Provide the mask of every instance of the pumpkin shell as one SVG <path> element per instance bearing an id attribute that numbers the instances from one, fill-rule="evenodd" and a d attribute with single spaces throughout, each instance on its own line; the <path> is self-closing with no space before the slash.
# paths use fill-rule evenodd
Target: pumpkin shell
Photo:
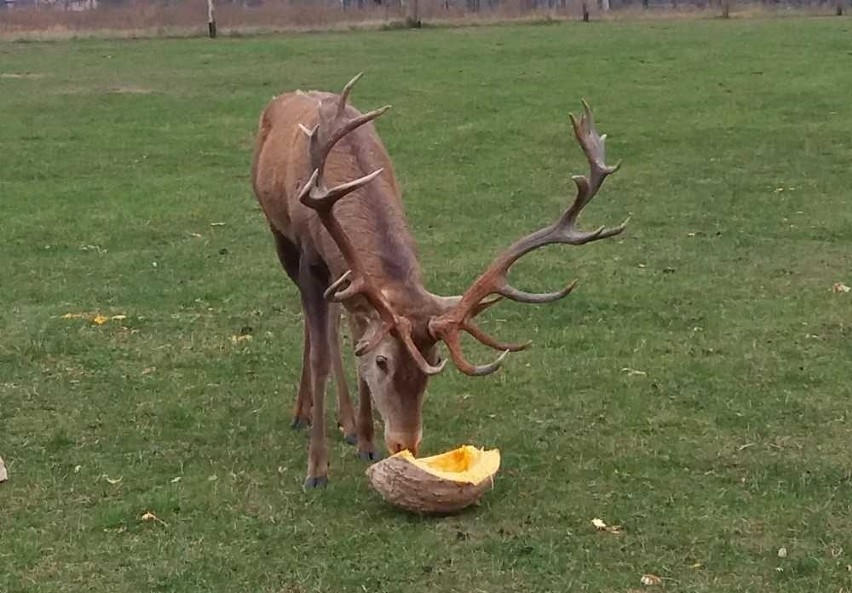
<path id="1" fill-rule="evenodd" d="M 459 511 L 477 502 L 485 492 L 493 488 L 494 478 L 499 468 L 499 450 L 478 452 L 490 462 L 485 475 L 480 471 L 461 471 L 454 475 L 448 472 L 438 470 L 433 473 L 422 460 L 416 460 L 406 451 L 394 455 L 369 467 L 366 472 L 371 484 L 384 500 L 407 511 L 424 514 L 446 514 Z M 465 446 L 453 451 L 427 459 L 436 459 L 460 453 L 466 450 L 478 451 L 474 447 Z M 475 480 L 469 478 L 475 474 Z"/>

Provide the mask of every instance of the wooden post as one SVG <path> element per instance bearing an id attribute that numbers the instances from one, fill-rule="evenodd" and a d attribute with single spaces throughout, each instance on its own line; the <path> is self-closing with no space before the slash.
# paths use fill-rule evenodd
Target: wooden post
<path id="1" fill-rule="evenodd" d="M 213 0 L 207 0 L 208 10 L 208 33 L 210 38 L 216 38 L 217 34 L 216 27 L 215 15 L 215 11 L 214 7 Z"/>
<path id="2" fill-rule="evenodd" d="M 582 5 L 582 16 L 583 22 L 589 22 L 589 14 L 588 5 L 586 1 L 587 0 L 583 0 Z"/>
<path id="3" fill-rule="evenodd" d="M 836 16 L 842 16 L 843 14 L 843 0 L 837 0 L 836 7 Z"/>
<path id="4" fill-rule="evenodd" d="M 722 18 L 724 19 L 728 19 L 730 14 L 730 0 L 721 0 L 722 6 Z"/>
<path id="5" fill-rule="evenodd" d="M 410 28 L 421 28 L 421 23 L 419 17 L 419 0 L 407 0 L 407 4 L 408 12 L 406 19 L 406 25 Z"/>

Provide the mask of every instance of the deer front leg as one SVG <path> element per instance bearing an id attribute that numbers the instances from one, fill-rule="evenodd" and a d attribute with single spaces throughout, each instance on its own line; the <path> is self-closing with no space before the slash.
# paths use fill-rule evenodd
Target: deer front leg
<path id="1" fill-rule="evenodd" d="M 306 489 L 325 487 L 328 482 L 328 459 L 326 437 L 324 400 L 326 384 L 331 366 L 329 308 L 323 296 L 323 284 L 315 269 L 308 265 L 302 260 L 299 272 L 299 286 L 302 297 L 311 346 L 308 358 L 310 371 L 310 392 L 312 397 L 311 424 L 308 458 L 308 472 L 304 485 Z"/>
<path id="2" fill-rule="evenodd" d="M 361 377 L 356 364 L 356 372 L 358 377 L 359 399 L 359 405 L 357 415 L 357 427 L 356 432 L 358 455 L 360 459 L 367 461 L 377 461 L 381 457 L 374 444 L 374 422 L 372 409 L 371 394 L 369 387 L 365 380 Z M 363 338 L 369 323 L 367 319 L 354 315 L 349 315 L 348 318 L 353 345 Z"/>
<path id="3" fill-rule="evenodd" d="M 332 362 L 337 395 L 337 423 L 343 434 L 345 441 L 352 446 L 357 443 L 355 415 L 348 387 L 340 346 L 340 306 L 335 304 L 330 306 L 330 343 Z"/>
<path id="4" fill-rule="evenodd" d="M 363 378 L 359 377 L 359 399 L 357 435 L 358 452 L 359 458 L 365 461 L 377 461 L 381 458 L 381 454 L 377 450 L 374 443 L 374 423 L 371 402 L 371 396 L 369 388 L 366 382 Z"/>

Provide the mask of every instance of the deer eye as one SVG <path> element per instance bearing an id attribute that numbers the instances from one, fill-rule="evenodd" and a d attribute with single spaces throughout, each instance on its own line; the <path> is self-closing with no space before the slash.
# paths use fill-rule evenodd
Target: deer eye
<path id="1" fill-rule="evenodd" d="M 388 360 L 385 356 L 377 355 L 375 360 L 377 367 L 384 373 L 388 373 Z"/>

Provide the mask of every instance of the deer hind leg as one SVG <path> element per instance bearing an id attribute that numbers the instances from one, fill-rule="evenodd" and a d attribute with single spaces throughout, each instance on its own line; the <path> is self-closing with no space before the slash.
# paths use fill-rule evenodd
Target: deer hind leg
<path id="1" fill-rule="evenodd" d="M 300 430 L 311 425 L 312 395 L 310 365 L 310 357 L 311 345 L 310 334 L 308 328 L 307 317 L 304 322 L 303 356 L 301 376 L 293 412 L 293 420 L 290 427 L 296 430 Z"/>
<path id="2" fill-rule="evenodd" d="M 311 424 L 308 458 L 308 470 L 304 488 L 310 489 L 327 486 L 328 478 L 328 455 L 327 450 L 324 403 L 326 383 L 331 369 L 332 355 L 330 344 L 330 330 L 329 307 L 323 296 L 323 291 L 327 281 L 327 273 L 323 267 L 309 265 L 304 258 L 300 261 L 299 274 L 299 286 L 305 311 L 306 324 L 311 344 L 309 355 L 310 383 L 312 399 Z"/>
<path id="3" fill-rule="evenodd" d="M 298 430 L 309 426 L 311 422 L 311 412 L 312 402 L 311 391 L 310 360 L 311 340 L 306 316 L 304 323 L 303 356 L 301 377 L 298 389 L 297 396 L 293 412 L 293 419 L 291 427 Z M 299 287 L 299 272 L 301 257 L 297 247 L 276 229 L 272 228 L 272 233 L 275 240 L 276 252 L 283 268 L 292 281 Z"/>
<path id="4" fill-rule="evenodd" d="M 337 396 L 337 423 L 347 443 L 354 446 L 357 442 L 355 415 L 348 387 L 340 346 L 340 323 L 341 309 L 340 305 L 335 304 L 330 306 L 330 346 Z"/>

